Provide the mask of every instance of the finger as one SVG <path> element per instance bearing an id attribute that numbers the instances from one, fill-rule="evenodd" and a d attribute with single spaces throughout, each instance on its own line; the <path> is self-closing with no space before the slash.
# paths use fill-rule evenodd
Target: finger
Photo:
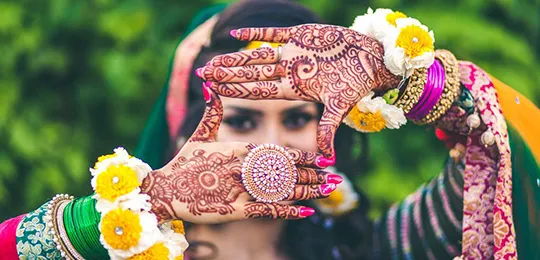
<path id="1" fill-rule="evenodd" d="M 316 212 L 314 209 L 303 206 L 285 205 L 280 204 L 276 203 L 268 203 L 250 202 L 245 205 L 244 210 L 244 218 L 259 218 L 282 219 L 302 219 L 312 215 Z"/>
<path id="2" fill-rule="evenodd" d="M 233 67 L 249 65 L 262 64 L 276 64 L 278 61 L 278 53 L 277 48 L 265 47 L 255 49 L 247 50 L 226 54 L 216 56 L 205 66 L 220 67 Z"/>
<path id="3" fill-rule="evenodd" d="M 322 115 L 318 126 L 317 137 L 317 142 L 319 150 L 324 156 L 330 159 L 335 161 L 334 138 L 338 128 L 341 122 L 345 115 L 346 111 L 344 110 L 337 110 L 329 108 L 328 105 L 326 105 Z"/>
<path id="4" fill-rule="evenodd" d="M 333 183 L 326 183 L 328 184 L 316 185 L 296 185 L 293 191 L 286 200 L 290 201 L 309 200 L 324 198 L 329 196 L 331 192 L 333 192 L 337 187 L 337 185 Z"/>
<path id="5" fill-rule="evenodd" d="M 298 149 L 290 148 L 286 148 L 288 152 L 292 155 L 294 161 L 297 166 L 300 166 L 312 168 L 324 168 L 333 165 L 324 156 L 318 153 L 312 152 L 305 152 Z"/>
<path id="6" fill-rule="evenodd" d="M 223 109 L 221 101 L 219 97 L 212 90 L 204 86 L 202 88 L 204 96 L 206 100 L 206 106 L 205 111 L 201 120 L 195 131 L 188 141 L 189 142 L 213 142 L 216 140 L 216 136 L 223 117 Z"/>
<path id="7" fill-rule="evenodd" d="M 225 83 L 207 82 L 208 86 L 218 94 L 224 96 L 234 98 L 240 98 L 257 100 L 262 99 L 285 99 L 285 94 L 282 87 L 282 82 L 275 80 L 270 81 L 265 81 L 242 83 Z"/>
<path id="8" fill-rule="evenodd" d="M 231 35 L 232 35 L 239 40 L 244 41 L 260 41 L 278 43 L 286 43 L 290 38 L 292 34 L 293 27 L 268 27 L 266 28 L 243 28 L 231 31 Z"/>
<path id="9" fill-rule="evenodd" d="M 298 179 L 297 184 L 325 184 L 327 181 L 327 176 L 330 173 L 320 170 L 319 170 L 301 167 L 297 169 Z"/>
<path id="10" fill-rule="evenodd" d="M 281 65 L 271 64 L 266 64 L 264 65 L 249 65 L 238 67 L 214 67 L 210 66 L 204 67 L 202 73 L 203 80 L 221 83 L 238 83 L 251 82 L 275 80 L 285 76 L 285 69 Z"/>

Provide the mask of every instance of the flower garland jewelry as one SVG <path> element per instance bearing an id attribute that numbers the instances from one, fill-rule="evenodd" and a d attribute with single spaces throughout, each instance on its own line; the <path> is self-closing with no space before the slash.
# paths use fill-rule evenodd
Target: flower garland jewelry
<path id="1" fill-rule="evenodd" d="M 401 12 L 388 9 L 378 9 L 373 11 L 370 7 L 366 14 L 356 17 L 351 29 L 378 40 L 384 46 L 384 62 L 389 71 L 398 76 L 404 77 L 402 83 L 395 89 L 389 91 L 381 97 L 375 97 L 373 92 L 360 100 L 344 119 L 344 123 L 360 132 L 378 132 L 385 128 L 397 129 L 406 123 L 408 117 L 424 113 L 425 107 L 419 112 L 418 103 L 424 100 L 431 90 L 425 91 L 427 72 L 435 62 L 434 35 L 425 25 Z M 408 82 L 401 94 L 400 90 L 402 85 Z M 420 122 L 423 117 L 418 117 L 413 121 Z M 432 116 L 428 115 L 431 121 Z M 410 114 L 411 110 L 415 114 Z"/>
<path id="2" fill-rule="evenodd" d="M 339 216 L 349 212 L 357 207 L 359 203 L 359 196 L 354 189 L 351 181 L 343 174 L 339 172 L 333 167 L 329 167 L 325 170 L 339 175 L 345 180 L 339 185 L 335 191 L 331 193 L 329 197 L 315 201 L 317 206 L 321 212 L 328 215 L 335 216 Z"/>
<path id="3" fill-rule="evenodd" d="M 112 259 L 168 259 L 177 260 L 183 258 L 183 252 L 187 248 L 188 244 L 183 233 L 178 233 L 173 230 L 170 223 L 159 226 L 156 216 L 150 212 L 149 197 L 141 192 L 139 187 L 144 179 L 152 170 L 147 164 L 136 158 L 129 155 L 125 149 L 117 147 L 112 154 L 99 157 L 97 162 L 91 172 L 93 177 L 91 183 L 95 193 L 93 197 L 97 200 L 96 209 L 102 216 L 99 224 L 100 240 Z M 180 225 L 176 222 L 176 226 Z"/>
<path id="4" fill-rule="evenodd" d="M 350 29 L 374 38 L 383 44 L 385 53 L 384 58 L 386 67 L 394 74 L 400 76 L 409 77 L 415 69 L 422 68 L 428 68 L 434 62 L 434 34 L 424 25 L 414 18 L 407 17 L 404 13 L 387 9 L 378 9 L 374 12 L 370 7 L 366 14 L 356 18 Z"/>
<path id="5" fill-rule="evenodd" d="M 394 129 L 398 129 L 402 125 L 406 124 L 406 119 L 402 109 L 399 108 L 391 103 L 386 103 L 395 101 L 391 94 L 398 95 L 393 92 L 389 92 L 390 95 L 385 95 L 386 98 L 378 97 L 372 98 L 375 94 L 374 92 L 370 92 L 367 96 L 361 99 L 352 109 L 344 120 L 344 123 L 360 132 L 368 133 L 373 132 L 378 132 L 385 128 Z"/>

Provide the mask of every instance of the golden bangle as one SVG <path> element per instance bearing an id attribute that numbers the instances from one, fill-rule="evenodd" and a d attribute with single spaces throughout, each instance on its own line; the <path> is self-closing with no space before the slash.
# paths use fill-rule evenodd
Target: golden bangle
<path id="1" fill-rule="evenodd" d="M 409 113 L 412 109 L 419 101 L 420 97 L 423 92 L 427 77 L 427 68 L 420 68 L 414 70 L 413 74 L 410 76 L 409 81 L 403 93 L 396 102 L 395 105 L 403 110 L 404 114 Z"/>
<path id="2" fill-rule="evenodd" d="M 65 230 L 64 223 L 64 210 L 66 206 L 69 202 L 73 200 L 73 196 L 70 196 L 66 194 L 57 194 L 52 200 L 49 205 L 49 208 L 47 213 L 48 219 L 48 224 L 51 228 L 51 233 L 57 249 L 60 253 L 63 258 L 68 259 L 85 260 L 76 250 L 71 244 Z"/>
<path id="3" fill-rule="evenodd" d="M 445 72 L 445 83 L 442 95 L 441 97 L 434 107 L 427 116 L 419 120 L 413 121 L 417 124 L 421 125 L 426 124 L 430 124 L 434 122 L 443 116 L 450 108 L 459 95 L 460 93 L 460 76 L 459 71 L 458 62 L 456 58 L 450 51 L 446 50 L 435 50 L 435 57 L 440 61 L 444 68 Z"/>

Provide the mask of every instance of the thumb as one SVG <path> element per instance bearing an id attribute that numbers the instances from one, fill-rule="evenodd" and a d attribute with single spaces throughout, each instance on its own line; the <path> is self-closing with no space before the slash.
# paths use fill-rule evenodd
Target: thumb
<path id="1" fill-rule="evenodd" d="M 317 142 L 319 150 L 326 158 L 335 160 L 334 139 L 338 128 L 342 120 L 345 116 L 346 112 L 345 110 L 338 110 L 330 109 L 326 105 L 322 115 L 318 126 L 317 137 Z"/>
<path id="2" fill-rule="evenodd" d="M 223 114 L 223 110 L 222 103 L 218 95 L 213 92 L 210 88 L 206 87 L 203 82 L 202 90 L 206 101 L 206 106 L 205 111 L 200 122 L 195 131 L 188 141 L 189 142 L 212 142 L 216 141 L 217 133 L 222 120 Z"/>

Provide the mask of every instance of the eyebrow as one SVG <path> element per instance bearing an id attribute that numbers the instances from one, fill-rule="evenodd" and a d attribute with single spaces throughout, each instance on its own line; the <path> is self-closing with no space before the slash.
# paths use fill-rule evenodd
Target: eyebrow
<path id="1" fill-rule="evenodd" d="M 247 108 L 243 107 L 235 106 L 229 106 L 228 109 L 234 109 L 236 113 L 260 116 L 264 115 L 264 112 L 256 109 Z M 297 106 L 289 108 L 284 111 L 280 112 L 282 116 L 297 113 L 304 109 L 306 107 L 310 105 L 311 104 L 302 104 Z"/>
<path id="2" fill-rule="evenodd" d="M 301 105 L 300 105 L 286 109 L 286 110 L 281 112 L 281 115 L 284 116 L 300 112 L 308 106 L 311 104 L 303 104 Z"/>
<path id="3" fill-rule="evenodd" d="M 242 107 L 235 106 L 231 106 L 227 108 L 235 110 L 236 113 L 241 114 L 246 114 L 251 115 L 262 116 L 264 113 L 262 111 L 254 109 Z"/>

